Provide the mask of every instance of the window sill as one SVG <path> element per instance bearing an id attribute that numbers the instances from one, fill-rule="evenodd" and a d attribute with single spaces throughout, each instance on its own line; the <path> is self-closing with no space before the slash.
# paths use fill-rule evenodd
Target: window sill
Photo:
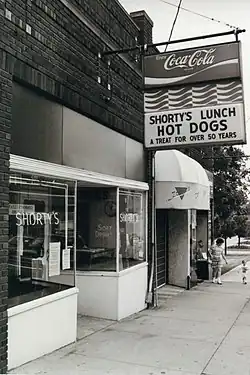
<path id="1" fill-rule="evenodd" d="M 8 316 L 9 318 L 37 308 L 59 300 L 79 293 L 78 288 L 74 287 L 73 287 L 66 290 L 62 291 L 43 297 L 37 299 L 26 303 L 23 303 L 19 305 L 9 308 L 8 309 Z"/>
<path id="2" fill-rule="evenodd" d="M 133 266 L 123 270 L 118 273 L 118 276 L 121 277 L 126 274 L 134 272 L 140 269 L 144 268 L 148 266 L 148 264 L 145 260 L 145 262 L 143 262 L 139 264 Z"/>
<path id="3" fill-rule="evenodd" d="M 76 274 L 77 277 L 86 276 L 90 276 L 95 277 L 93 276 L 110 277 L 121 277 L 126 274 L 134 272 L 140 269 L 144 268 L 148 266 L 148 261 L 147 263 L 146 261 L 141 263 L 125 269 L 118 272 L 114 272 L 106 271 L 108 272 L 98 271 L 77 271 Z"/>

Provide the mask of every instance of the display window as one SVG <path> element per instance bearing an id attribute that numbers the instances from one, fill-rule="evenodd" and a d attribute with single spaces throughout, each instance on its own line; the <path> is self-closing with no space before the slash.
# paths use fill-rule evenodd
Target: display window
<path id="1" fill-rule="evenodd" d="M 146 222 L 145 193 L 127 191 L 114 188 L 94 188 L 90 189 L 82 188 L 78 188 L 78 210 L 77 231 L 84 240 L 84 249 L 76 249 L 76 266 L 77 270 L 101 271 L 118 272 L 130 267 L 132 267 L 146 260 L 146 252 L 145 229 Z"/>
<path id="2" fill-rule="evenodd" d="M 83 243 L 77 244 L 76 251 L 76 267 L 77 271 L 103 271 L 116 272 L 116 251 L 117 247 L 116 243 L 117 233 L 117 188 L 95 188 L 78 188 L 78 199 L 77 232 L 79 238 L 83 239 Z"/>
<path id="3" fill-rule="evenodd" d="M 76 230 L 75 226 L 76 216 L 76 183 L 72 182 L 51 180 L 47 178 L 11 173 L 10 179 L 9 212 L 8 276 L 9 280 L 9 307 L 48 295 L 71 287 L 75 285 L 74 265 L 76 241 Z M 71 275 L 66 271 L 72 270 Z"/>
<path id="4" fill-rule="evenodd" d="M 119 195 L 119 269 L 120 271 L 146 261 L 146 243 L 145 239 L 146 235 L 145 225 L 146 221 L 145 202 L 145 194 L 130 191 L 120 190 Z"/>
<path id="5" fill-rule="evenodd" d="M 102 187 L 97 185 L 89 187 L 86 183 L 79 181 L 66 181 L 43 177 L 12 172 L 10 178 L 9 231 L 9 258 L 8 267 L 9 289 L 9 307 L 29 301 L 75 286 L 77 273 L 84 272 L 112 272 L 117 273 L 146 261 L 146 192 L 122 190 L 116 187 Z"/>

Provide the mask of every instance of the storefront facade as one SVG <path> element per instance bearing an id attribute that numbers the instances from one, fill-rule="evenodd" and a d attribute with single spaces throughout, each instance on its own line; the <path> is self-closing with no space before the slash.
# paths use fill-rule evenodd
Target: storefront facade
<path id="1" fill-rule="evenodd" d="M 76 324 L 77 310 L 84 314 L 119 319 L 145 307 L 147 276 L 147 240 L 146 231 L 147 181 L 145 156 L 143 146 L 143 99 L 141 66 L 136 56 L 117 56 L 110 65 L 105 61 L 98 66 L 97 60 L 98 52 L 152 41 L 153 24 L 144 11 L 129 15 L 117 0 L 110 0 L 111 7 L 103 7 L 101 3 L 96 4 L 95 13 L 86 1 L 77 2 L 43 0 L 43 2 L 21 2 L 18 6 L 11 2 L 4 2 L 0 16 L 1 46 L 0 60 L 1 92 L 1 196 L 1 269 L 0 273 L 1 293 L 1 348 L 0 373 L 74 341 L 76 337 Z M 27 328 L 27 322 L 36 315 L 36 320 Z M 61 319 L 56 319 L 58 309 L 62 310 Z M 68 168 L 79 170 L 76 174 L 69 172 Z M 48 325 L 44 316 L 52 316 Z M 66 314 L 71 324 L 65 324 Z"/>
<path id="2" fill-rule="evenodd" d="M 144 309 L 146 300 L 148 267 L 147 258 L 147 216 L 148 184 L 144 182 L 145 176 L 145 159 L 143 145 L 55 102 L 49 100 L 18 84 L 13 84 L 13 153 L 10 158 L 9 199 L 8 311 L 8 368 L 11 369 L 75 341 L 77 337 L 77 314 L 113 320 L 119 320 Z M 42 320 L 43 324 L 36 329 L 37 322 Z M 41 337 L 41 343 L 36 345 L 37 337 Z M 27 330 L 30 334 L 24 335 Z"/>
<path id="3" fill-rule="evenodd" d="M 17 156 L 11 154 L 10 167 L 9 252 L 9 296 L 8 303 L 9 331 L 8 335 L 9 347 L 9 370 L 33 359 L 57 349 L 76 340 L 77 313 L 116 320 L 126 317 L 145 308 L 145 299 L 147 288 L 147 184 L 141 182 L 104 175 Z M 40 345 L 35 345 L 39 336 L 41 341 Z M 36 324 L 42 321 L 41 326 Z"/>
<path id="4" fill-rule="evenodd" d="M 202 259 L 207 263 L 206 259 L 208 244 L 208 214 L 210 207 L 210 188 L 208 178 L 206 172 L 199 163 L 180 152 L 175 150 L 158 151 L 155 156 L 156 180 L 155 198 L 156 204 L 156 246 L 157 250 L 156 279 L 156 284 L 157 288 L 169 284 L 175 286 L 186 288 L 190 288 L 197 280 L 197 263 L 200 264 L 197 255 L 199 241 L 203 240 Z"/>
<path id="5" fill-rule="evenodd" d="M 8 274 L 8 368 L 12 369 L 61 347 L 76 341 L 77 323 L 77 299 L 78 291 L 75 280 L 74 259 L 76 239 L 75 234 L 76 212 L 76 183 L 73 179 L 56 178 L 42 173 L 42 168 L 33 169 L 31 160 L 28 168 L 17 158 L 11 156 L 10 169 L 9 235 Z M 64 276 L 65 270 L 71 267 L 73 271 L 70 279 L 65 282 Z"/>
<path id="6" fill-rule="evenodd" d="M 114 320 L 119 320 L 144 309 L 146 304 L 148 266 L 147 261 L 147 213 L 148 185 L 145 181 L 145 156 L 142 144 L 62 105 L 52 101 L 17 83 L 13 83 L 12 124 L 12 153 L 10 158 L 9 233 L 8 281 L 9 287 L 8 310 L 8 370 L 76 341 L 77 337 L 77 314 Z M 44 322 L 35 330 L 38 321 Z M 37 337 L 41 337 L 41 343 L 37 345 Z M 28 330 L 30 334 L 24 334 Z"/>

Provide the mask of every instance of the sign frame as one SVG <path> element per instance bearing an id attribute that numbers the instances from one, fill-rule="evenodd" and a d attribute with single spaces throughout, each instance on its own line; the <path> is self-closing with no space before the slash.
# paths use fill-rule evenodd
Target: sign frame
<path id="1" fill-rule="evenodd" d="M 242 78 L 241 61 L 242 52 L 241 49 L 241 43 L 238 41 L 233 41 L 231 42 L 226 42 L 214 44 L 209 44 L 195 47 L 183 48 L 178 50 L 178 49 L 171 50 L 171 51 L 155 53 L 149 55 L 145 55 L 143 59 L 148 59 L 152 57 L 168 55 L 176 53 L 181 53 L 187 51 L 198 49 L 209 48 L 220 46 L 233 45 L 238 45 L 239 65 L 239 75 L 237 75 L 233 78 Z M 146 75 L 145 62 L 144 60 L 143 69 L 143 75 L 144 91 L 148 91 L 156 89 L 159 89 L 160 87 L 173 86 L 179 86 L 181 87 L 185 85 L 190 85 L 191 83 L 172 84 L 166 85 L 158 85 L 150 86 L 148 87 L 145 83 Z M 218 79 L 214 79 L 209 81 L 214 81 L 218 81 Z M 208 79 L 204 81 L 200 81 L 203 82 L 208 82 Z M 227 78 L 221 78 L 221 80 L 225 79 Z M 198 80 L 194 82 L 198 83 Z"/>
<path id="2" fill-rule="evenodd" d="M 144 106 L 145 107 L 145 94 L 155 92 L 156 90 L 178 89 L 190 86 L 192 88 L 196 85 L 204 85 L 230 81 L 236 81 L 240 83 L 242 90 L 241 94 L 242 100 L 234 103 L 229 101 L 222 104 L 217 104 L 209 106 L 211 108 L 219 106 L 228 105 L 241 104 L 243 114 L 242 118 L 240 140 L 228 139 L 224 139 L 207 142 L 188 142 L 177 144 L 173 144 L 169 143 L 164 145 L 160 144 L 149 145 L 146 139 L 147 132 L 145 128 L 151 126 L 146 123 L 146 116 L 150 114 L 153 116 L 157 116 L 164 111 L 146 112 L 144 107 L 144 148 L 149 151 L 155 151 L 175 149 L 192 148 L 224 146 L 237 145 L 243 145 L 247 143 L 246 117 L 246 113 L 244 95 L 243 73 L 242 64 L 242 45 L 240 41 L 237 40 L 233 41 L 215 44 L 209 44 L 195 47 L 185 48 L 178 50 L 174 50 L 167 52 L 156 53 L 144 56 L 143 64 Z M 173 53 L 206 48 L 220 46 L 224 46 L 227 45 L 236 45 L 238 49 L 238 57 L 239 75 L 234 77 L 211 79 L 202 82 L 198 81 L 179 84 L 161 85 L 148 86 L 145 82 L 145 58 L 148 58 L 152 56 L 160 56 Z M 180 107 L 179 111 L 191 110 L 192 111 L 199 106 L 191 106 L 193 107 L 186 108 Z M 165 110 L 166 114 L 171 113 L 171 109 Z M 174 111 L 178 108 L 173 108 L 172 111 Z M 201 106 L 199 109 L 206 108 Z"/>
<path id="3" fill-rule="evenodd" d="M 196 142 L 178 143 L 177 144 L 169 143 L 165 144 L 165 147 L 161 145 L 147 146 L 146 145 L 146 128 L 144 131 L 144 147 L 149 150 L 154 151 L 158 151 L 168 149 L 168 150 L 173 149 L 181 149 L 190 147 L 193 148 L 207 147 L 208 146 L 213 147 L 217 145 L 219 148 L 219 146 L 223 146 L 225 144 L 225 140 L 223 141 L 224 137 L 220 141 L 212 142 Z M 242 140 L 237 142 L 233 140 L 227 140 L 226 143 L 228 146 L 233 145 L 242 145 L 246 144 L 246 128 L 245 126 L 242 128 L 243 134 L 242 138 L 245 138 Z M 245 109 L 243 104 L 242 108 L 244 125 L 245 125 Z M 205 108 L 204 107 L 195 107 L 191 109 L 201 110 Z M 185 111 L 185 109 L 178 111 L 181 112 Z M 229 104 L 225 104 L 225 106 L 228 106 Z M 155 113 L 155 115 L 160 115 L 157 113 Z M 233 104 L 230 104 L 232 106 L 233 108 Z M 211 106 L 212 109 L 214 107 L 212 106 Z M 145 117 L 144 120 L 146 122 Z M 235 103 L 238 104 L 240 103 Z"/>

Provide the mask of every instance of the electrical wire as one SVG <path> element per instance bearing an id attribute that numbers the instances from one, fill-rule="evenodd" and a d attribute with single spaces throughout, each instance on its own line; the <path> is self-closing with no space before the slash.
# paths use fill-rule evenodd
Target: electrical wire
<path id="1" fill-rule="evenodd" d="M 224 22 L 216 19 L 212 17 L 209 17 L 205 15 L 194 11 L 180 6 L 181 11 L 182 10 L 198 16 L 217 23 L 222 24 L 232 29 L 238 29 L 239 27 L 234 26 Z M 166 0 L 158 0 L 161 2 L 167 4 L 171 6 L 176 7 L 178 8 L 179 6 L 170 2 Z"/>
<path id="2" fill-rule="evenodd" d="M 179 13 L 181 8 L 182 0 L 180 0 L 178 6 L 177 5 L 177 10 L 175 18 L 173 22 L 169 37 L 168 43 L 166 44 L 165 51 L 166 52 L 170 41 L 171 41 L 172 36 L 176 22 L 178 18 Z"/>

